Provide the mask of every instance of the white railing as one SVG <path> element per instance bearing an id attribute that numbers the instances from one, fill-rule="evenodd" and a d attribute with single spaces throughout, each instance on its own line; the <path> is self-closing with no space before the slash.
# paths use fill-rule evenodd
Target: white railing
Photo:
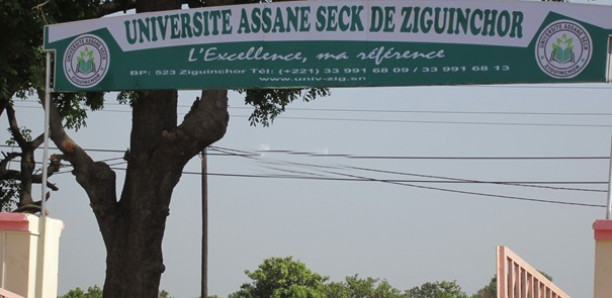
<path id="1" fill-rule="evenodd" d="M 16 294 L 4 289 L 0 288 L 0 298 L 23 298 L 25 297 Z"/>
<path id="2" fill-rule="evenodd" d="M 508 248 L 503 246 L 497 246 L 497 298 L 569 298 L 571 297 L 554 284 L 543 275 Z"/>

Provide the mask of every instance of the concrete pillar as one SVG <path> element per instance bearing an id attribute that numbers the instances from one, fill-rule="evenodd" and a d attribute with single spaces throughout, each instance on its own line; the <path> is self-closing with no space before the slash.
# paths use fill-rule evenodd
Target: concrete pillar
<path id="1" fill-rule="evenodd" d="M 612 220 L 598 220 L 594 222 L 593 226 L 595 237 L 595 268 L 594 291 L 594 298 L 607 298 L 612 297 Z"/>
<path id="2" fill-rule="evenodd" d="M 0 274 L 0 287 L 24 297 L 33 298 L 57 298 L 59 245 L 59 238 L 64 225 L 60 220 L 23 213 L 0 213 L 0 259 L 1 263 Z"/>

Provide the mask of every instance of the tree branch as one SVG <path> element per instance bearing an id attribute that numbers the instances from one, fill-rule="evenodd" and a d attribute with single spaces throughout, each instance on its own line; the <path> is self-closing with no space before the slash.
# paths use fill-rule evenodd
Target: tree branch
<path id="1" fill-rule="evenodd" d="M 181 124 L 172 132 L 166 132 L 163 137 L 164 154 L 173 156 L 179 160 L 187 161 L 211 144 L 221 139 L 225 134 L 229 120 L 227 90 L 203 90 L 201 94 L 201 99 L 197 98 Z"/>
<path id="2" fill-rule="evenodd" d="M 21 133 L 15 114 L 15 111 L 12 105 L 8 104 L 10 105 L 6 105 L 6 108 L 9 125 L 10 130 L 13 137 L 17 143 L 22 149 L 26 146 L 27 142 Z"/>
<path id="3" fill-rule="evenodd" d="M 0 178 L 2 180 L 19 180 L 21 177 L 21 172 L 16 170 L 9 170 L 5 172 L 4 172 Z"/>
<path id="4" fill-rule="evenodd" d="M 45 133 L 41 134 L 30 142 L 32 146 L 32 148 L 38 148 L 44 141 L 44 134 Z"/>
<path id="5" fill-rule="evenodd" d="M 125 1 L 108 1 L 100 5 L 97 17 L 102 17 L 106 15 L 123 11 L 124 12 L 131 9 L 135 9 L 136 7 L 136 0 L 129 0 Z"/>
<path id="6" fill-rule="evenodd" d="M 21 155 L 21 154 L 16 152 L 6 153 L 2 152 L 2 154 L 4 157 L 2 161 L 0 161 L 0 175 L 3 176 L 8 170 L 8 163 L 15 158 Z"/>
<path id="7" fill-rule="evenodd" d="M 8 162 L 9 162 L 16 157 L 22 154 L 14 152 L 7 154 L 3 152 L 4 158 L 0 163 L 0 180 L 19 180 L 21 177 L 21 172 L 14 170 L 7 170 Z M 61 157 L 58 155 L 52 155 L 50 159 L 50 164 L 48 167 L 47 175 L 49 177 L 58 172 L 61 166 Z M 32 182 L 38 184 L 42 183 L 42 175 L 32 175 Z M 53 183 L 47 181 L 47 186 L 55 192 L 60 189 Z"/>
<path id="8" fill-rule="evenodd" d="M 4 111 L 6 106 L 8 105 L 9 101 L 7 98 L 1 97 L 0 98 L 0 114 L 1 116 Z"/>
<path id="9" fill-rule="evenodd" d="M 98 10 L 97 17 L 103 17 L 103 16 L 119 12 L 125 12 L 128 10 L 136 8 L 136 0 L 125 0 L 121 1 L 107 1 L 101 4 Z M 199 0 L 182 0 L 182 4 L 187 4 L 191 8 L 196 8 L 205 6 L 205 1 Z"/>
<path id="10" fill-rule="evenodd" d="M 60 156 L 56 156 L 58 163 L 60 159 L 70 162 L 74 169 L 72 173 L 75 175 L 77 181 L 83 188 L 89 197 L 90 203 L 100 227 L 101 232 L 106 244 L 110 243 L 110 237 L 111 237 L 117 215 L 117 198 L 115 182 L 116 178 L 115 174 L 108 165 L 102 162 L 94 162 L 90 156 L 68 136 L 62 125 L 62 117 L 52 101 L 49 110 L 50 117 L 49 122 L 51 139 L 64 155 Z M 44 105 L 44 98 L 41 103 Z"/>
<path id="11" fill-rule="evenodd" d="M 32 182 L 34 183 L 41 184 L 42 182 L 42 175 L 33 175 L 32 178 Z M 56 185 L 57 184 L 52 183 L 48 181 L 47 182 L 47 187 L 54 191 L 60 190 L 59 189 Z"/>
<path id="12" fill-rule="evenodd" d="M 51 177 L 54 174 L 58 172 L 61 167 L 61 163 L 62 157 L 61 155 L 55 155 L 55 154 L 50 156 L 50 161 L 49 165 L 47 169 L 47 177 Z M 42 184 L 42 175 L 33 175 L 32 178 L 32 182 L 40 184 L 41 182 Z M 48 187 L 54 191 L 56 191 L 60 189 L 55 184 L 48 181 L 47 182 L 47 187 Z"/>
<path id="13" fill-rule="evenodd" d="M 49 166 L 47 170 L 47 175 L 50 176 L 57 172 L 58 172 L 61 167 L 61 160 L 63 159 L 63 155 L 52 154 L 50 157 L 50 162 Z"/>

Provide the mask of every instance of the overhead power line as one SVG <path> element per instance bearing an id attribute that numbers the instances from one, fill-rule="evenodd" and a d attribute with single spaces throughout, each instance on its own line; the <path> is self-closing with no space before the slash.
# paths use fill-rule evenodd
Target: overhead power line
<path id="1" fill-rule="evenodd" d="M 604 190 L 599 190 L 579 188 L 559 187 L 540 185 L 534 185 L 535 183 L 528 182 L 520 183 L 505 181 L 487 181 L 439 176 L 418 174 L 384 170 L 380 170 L 360 167 L 346 166 L 335 166 L 317 165 L 304 163 L 300 163 L 281 161 L 279 161 L 275 164 L 295 166 L 316 168 L 325 170 L 324 172 L 329 173 L 328 170 L 336 170 L 349 169 L 374 172 L 379 173 L 391 174 L 424 178 L 431 179 L 437 179 L 434 181 L 445 181 L 459 183 L 484 184 L 491 184 L 507 186 L 522 187 L 541 188 L 555 190 L 577 191 L 588 192 L 608 192 Z M 292 169 L 289 170 L 285 169 L 273 168 L 273 169 L 286 172 L 303 174 L 305 172 L 298 172 Z M 379 180 L 392 181 L 394 179 L 381 179 Z M 402 183 L 407 181 L 398 181 Z M 608 184 L 606 181 L 602 184 Z M 425 180 L 432 182 L 433 180 Z M 332 172 L 335 174 L 338 172 Z"/>
<path id="2" fill-rule="evenodd" d="M 449 121 L 427 120 L 414 120 L 392 119 L 378 119 L 356 118 L 341 118 L 319 117 L 307 117 L 285 116 L 279 116 L 274 119 L 308 120 L 325 121 L 365 122 L 392 123 L 406 123 L 429 124 L 449 124 L 472 125 L 489 125 L 512 126 L 540 126 L 563 127 L 598 127 L 607 128 L 612 127 L 612 124 L 591 124 L 569 123 L 545 123 L 513 122 L 492 122 L 470 121 Z M 250 116 L 244 115 L 231 115 L 231 117 L 247 118 Z"/>
<path id="3" fill-rule="evenodd" d="M 265 153 L 280 153 L 316 157 L 338 157 L 356 159 L 395 159 L 448 160 L 609 160 L 610 156 L 422 156 L 400 155 L 358 155 L 343 153 L 336 153 L 332 154 L 311 152 L 307 151 L 300 151 L 284 149 L 280 150 L 267 150 L 247 151 L 222 147 L 216 146 L 208 146 L 209 149 L 217 152 L 212 152 L 208 155 L 217 156 L 252 156 L 250 157 L 260 156 Z M 127 149 L 84 148 L 85 151 L 91 152 L 114 153 L 125 153 Z M 0 148 L 18 149 L 18 146 L 0 145 Z M 60 150 L 56 147 L 49 147 L 50 150 Z"/>
<path id="4" fill-rule="evenodd" d="M 286 179 L 301 180 L 311 180 L 334 181 L 361 182 L 371 181 L 371 179 L 328 177 L 323 177 L 299 175 L 284 175 L 262 174 L 251 174 L 229 173 L 210 173 L 209 171 L 208 175 L 213 176 L 252 178 Z M 421 180 L 399 179 L 376 179 L 378 180 L 388 182 L 411 183 L 440 184 L 479 184 L 474 182 L 464 181 L 434 180 Z M 516 183 L 543 184 L 607 184 L 607 182 L 595 182 L 591 183 L 577 182 L 531 182 L 519 181 L 515 182 L 511 181 L 489 181 L 492 182 L 496 182 L 500 184 L 509 183 L 509 184 Z M 184 174 L 202 175 L 201 173 L 185 171 Z"/>
<path id="5" fill-rule="evenodd" d="M 539 185 L 536 184 L 574 184 L 569 181 L 563 182 L 543 182 L 539 181 L 523 182 L 501 181 L 485 181 L 470 179 L 456 178 L 440 176 L 417 174 L 393 171 L 351 166 L 333 167 L 310 164 L 280 161 L 276 163 L 283 164 L 289 164 L 292 166 L 301 166 L 331 169 L 337 169 L 344 168 L 356 170 L 398 175 L 411 176 L 431 179 L 435 179 L 440 183 L 445 183 L 441 181 L 460 183 L 489 184 L 497 184 L 501 185 L 540 188 L 559 190 L 565 190 L 595 192 L 607 192 L 603 190 L 599 190 L 579 188 L 558 187 Z M 601 159 L 608 160 L 610 157 L 572 157 L 568 156 L 560 157 L 535 157 L 454 157 L 453 159 L 484 159 L 488 160 L 495 159 L 502 159 L 518 160 L 523 159 L 527 160 L 542 159 L 546 160 L 557 159 L 565 160 L 572 159 L 588 160 L 593 159 Z M 208 149 L 238 156 L 253 158 L 257 159 L 258 155 L 253 152 L 220 147 L 216 146 L 212 146 Z M 311 152 L 284 150 L 277 150 L 278 153 L 288 153 L 297 155 L 316 156 L 330 156 L 328 155 L 321 155 Z M 346 154 L 331 155 L 335 157 L 354 158 L 368 158 L 368 156 L 358 156 Z M 587 183 L 574 183 L 577 184 L 600 184 L 607 185 L 609 181 L 583 181 Z M 375 156 L 374 159 L 384 159 L 384 156 Z M 406 156 L 405 159 L 414 159 L 419 157 L 414 157 Z M 435 159 L 438 157 L 427 157 L 426 159 Z M 451 159 L 450 157 L 442 157 L 442 159 Z M 273 150 L 266 150 L 262 152 L 269 152 Z M 399 157 L 395 156 L 390 159 L 395 159 Z"/>
<path id="6" fill-rule="evenodd" d="M 488 183 L 505 185 L 524 186 L 512 182 L 488 181 L 483 181 L 434 176 L 387 171 L 364 168 L 350 167 L 345 167 L 359 170 L 363 170 L 383 172 L 406 175 L 411 175 L 429 178 L 445 179 L 441 181 L 430 180 L 400 179 L 382 179 L 331 171 L 334 167 L 286 162 L 276 162 L 281 164 L 300 165 L 302 166 L 324 168 L 323 173 L 339 176 L 343 178 L 320 176 L 306 176 L 302 174 L 314 175 L 312 173 L 300 172 L 302 176 L 274 175 L 223 174 L 217 173 L 210 173 L 211 176 L 241 177 L 256 178 L 295 179 L 323 180 L 332 181 L 351 181 L 374 182 L 386 183 L 416 188 L 442 191 L 446 192 L 498 198 L 516 200 L 546 203 L 580 206 L 591 207 L 606 207 L 605 205 L 562 201 L 503 195 L 491 194 L 479 192 L 456 190 L 430 186 L 418 185 L 413 183 Z M 259 154 L 247 151 L 218 147 L 210 148 L 229 155 L 258 160 L 260 160 Z M 91 151 L 104 152 L 123 153 L 123 150 L 107 149 L 85 149 Z M 126 170 L 123 168 L 116 168 L 117 165 L 125 164 L 125 161 L 118 161 L 110 165 L 112 169 L 119 170 Z M 545 188 L 568 190 L 593 191 L 598 190 L 591 190 L 547 187 Z M 183 174 L 190 174 L 201 175 L 201 173 L 187 172 Z M 118 160 L 121 158 L 112 158 L 104 161 Z M 582 182 L 571 183 L 573 184 L 584 183 Z M 63 171 L 57 174 L 67 173 Z M 599 182 L 589 182 L 592 183 L 601 183 Z"/>
<path id="7" fill-rule="evenodd" d="M 454 190 L 450 189 L 435 187 L 412 184 L 399 182 L 392 182 L 362 177 L 355 175 L 335 173 L 339 175 L 350 177 L 369 179 L 374 182 L 388 183 L 391 184 L 416 188 L 454 193 L 472 195 L 487 197 L 499 198 L 506 199 L 524 201 L 544 203 L 589 207 L 607 207 L 606 205 L 600 204 L 593 204 L 572 202 L 552 200 L 531 198 L 515 196 L 501 195 L 469 191 Z"/>
<path id="8" fill-rule="evenodd" d="M 311 152 L 284 150 L 270 150 L 254 152 L 214 146 L 210 146 L 209 149 L 216 152 L 207 153 L 211 156 L 227 156 L 242 157 L 260 160 L 261 153 L 288 153 L 298 155 L 303 155 L 317 157 L 337 157 L 361 159 L 426 159 L 461 160 L 574 160 L 584 160 L 601 159 L 606 160 L 610 157 L 596 156 L 560 156 L 556 157 L 544 156 L 514 156 L 480 157 L 476 156 L 470 157 L 456 157 L 446 156 L 442 157 L 430 156 L 370 156 L 343 154 L 320 154 Z M 346 168 L 391 174 L 411 176 L 438 179 L 436 180 L 426 180 L 384 179 L 389 181 L 402 182 L 425 183 L 466 184 L 487 184 L 516 185 L 528 187 L 532 187 L 527 184 L 534 184 L 533 187 L 545 188 L 564 190 L 572 190 L 602 192 L 600 190 L 556 187 L 536 186 L 539 185 L 607 185 L 608 181 L 484 181 L 428 175 L 398 172 L 359 167 L 345 166 Z M 124 154 L 125 150 L 115 149 L 107 149 L 85 148 L 84 150 L 91 152 L 120 153 Z M 118 162 L 110 165 L 124 164 L 123 156 L 119 157 L 97 160 L 101 162 L 118 161 Z M 269 178 L 312 179 L 312 176 L 273 176 Z M 7 148 L 14 148 L 14 146 L 0 145 L 0 147 Z M 350 180 L 355 181 L 360 179 L 331 179 L 334 180 Z M 267 176 L 255 175 L 257 177 L 268 178 Z M 57 148 L 51 147 L 50 150 L 58 150 Z M 19 162 L 18 158 L 12 162 Z M 66 164 L 62 167 L 71 167 Z M 41 165 L 42 161 L 35 164 Z M 239 176 L 244 174 L 233 174 Z"/>
<path id="9" fill-rule="evenodd" d="M 531 115 L 540 116 L 544 115 L 557 116 L 612 116 L 612 112 L 578 112 L 574 111 L 568 112 L 557 112 L 545 111 L 541 112 L 527 111 L 475 111 L 471 110 L 467 111 L 445 110 L 416 110 L 412 109 L 408 110 L 404 109 L 367 109 L 345 108 L 310 108 L 286 107 L 284 111 L 298 111 L 321 112 L 363 113 L 379 113 L 402 114 L 465 114 L 469 115 L 473 114 L 480 115 Z M 131 108 L 125 104 L 109 102 L 104 102 L 105 107 L 110 106 L 115 106 L 126 107 L 126 110 L 113 110 L 104 108 L 95 112 L 131 112 Z M 22 108 L 42 108 L 37 100 L 19 100 L 18 103 L 26 103 L 37 104 L 33 106 L 23 105 L 15 105 L 15 107 Z M 245 106 L 238 107 L 234 106 L 229 106 L 228 109 L 233 110 L 253 110 L 255 107 Z M 177 107 L 180 108 L 190 109 L 192 105 L 184 105 L 178 104 Z M 612 87 L 607 89 L 612 91 Z"/>
<path id="10" fill-rule="evenodd" d="M 311 177 L 297 177 L 278 175 L 260 175 L 240 174 L 218 173 L 208 173 L 208 175 L 213 176 L 244 178 L 258 178 L 281 179 L 298 179 L 315 180 L 338 181 L 354 181 L 375 182 L 388 183 L 403 186 L 455 193 L 489 197 L 506 199 L 524 201 L 555 204 L 576 206 L 589 207 L 606 207 L 606 205 L 600 204 L 593 204 L 573 202 L 540 199 L 512 196 L 489 194 L 477 192 L 454 190 L 441 188 L 410 184 L 403 182 L 397 182 L 392 180 L 376 179 L 345 174 L 341 174 L 353 178 L 349 178 Z M 183 174 L 190 175 L 202 175 L 198 172 L 194 172 L 184 171 Z M 126 170 L 125 168 L 121 168 L 111 167 L 115 170 Z"/>
<path id="11" fill-rule="evenodd" d="M 338 157 L 356 159 L 389 159 L 393 160 L 398 159 L 405 159 L 409 160 L 413 159 L 420 160 L 609 160 L 610 156 L 421 156 L 399 155 L 394 156 L 390 155 L 357 155 L 341 153 L 321 153 L 281 149 L 279 150 L 258 150 L 254 153 L 264 154 L 271 153 L 278 153 L 314 157 Z M 218 147 L 210 147 L 213 148 L 220 148 Z"/>
<path id="12" fill-rule="evenodd" d="M 445 179 L 449 181 L 480 184 L 493 184 L 509 186 L 529 187 L 536 188 L 540 188 L 558 190 L 581 191 L 592 192 L 596 192 L 607 193 L 607 190 L 599 190 L 579 188 L 557 187 L 541 185 L 531 185 L 536 183 L 529 182 L 512 182 L 506 181 L 502 182 L 498 181 L 485 181 L 470 179 L 453 178 L 440 176 L 430 175 L 416 174 L 393 171 L 373 169 L 369 168 L 357 167 L 347 167 L 353 169 L 372 172 L 381 173 L 394 174 L 399 175 L 421 177 L 426 178 L 441 179 Z"/>
<path id="13" fill-rule="evenodd" d="M 516 200 L 529 201 L 547 203 L 582 206 L 589 207 L 606 207 L 605 205 L 597 204 L 581 203 L 551 200 L 528 198 L 524 197 L 490 194 L 478 192 L 454 190 L 450 189 L 435 187 L 419 185 L 409 183 L 392 181 L 383 179 L 379 179 L 357 175 L 336 172 L 336 171 L 323 170 L 322 172 L 335 175 L 357 179 L 362 179 L 362 181 L 369 181 L 387 183 L 417 188 L 434 190 L 457 193 L 474 195 L 500 198 Z M 309 167 L 313 167 L 329 169 L 334 167 L 316 165 L 287 162 L 277 162 L 280 164 L 300 165 Z M 316 177 L 312 179 L 317 179 L 321 177 Z"/>
<path id="14" fill-rule="evenodd" d="M 284 111 L 302 111 L 325 112 L 336 112 L 359 113 L 385 113 L 400 114 L 404 113 L 409 114 L 461 114 L 474 115 L 472 114 L 481 115 L 533 115 L 540 116 L 544 115 L 557 116 L 612 116 L 612 113 L 592 112 L 537 112 L 515 111 L 460 111 L 438 110 L 395 110 L 385 109 L 352 109 L 330 108 L 292 108 L 288 107 Z M 229 109 L 248 110 L 253 110 L 253 107 L 229 107 Z M 188 108 L 186 105 L 182 107 Z"/>
<path id="15" fill-rule="evenodd" d="M 429 124 L 475 125 L 513 126 L 539 126 L 562 127 L 601 127 L 605 128 L 612 127 L 612 124 L 595 124 L 573 123 L 559 123 L 525 122 L 496 122 L 474 121 L 459 121 L 437 120 L 423 120 L 391 119 L 369 118 L 352 118 L 289 116 L 282 115 L 275 118 L 276 119 L 298 120 L 323 121 L 358 122 L 387 123 L 404 123 Z M 546 115 L 569 116 L 612 116 L 612 113 L 590 113 L 586 112 L 582 113 L 560 112 L 559 113 L 551 112 L 507 112 L 485 111 L 395 111 L 395 112 L 412 113 L 429 113 L 452 114 L 480 114 L 503 115 Z M 105 109 L 98 112 L 132 113 L 130 110 L 119 110 Z M 240 115 L 232 114 L 231 117 L 238 118 L 249 118 L 249 115 Z M 369 110 L 373 112 L 394 112 L 391 110 Z M 18 106 L 24 108 L 37 108 L 32 106 Z M 359 112 L 360 110 L 353 110 L 347 109 L 346 111 L 354 111 Z M 177 113 L 184 116 L 187 113 Z M 293 109 L 296 110 L 309 110 L 307 109 Z M 324 112 L 327 109 L 319 109 Z M 292 110 L 290 107 L 285 110 Z M 341 108 L 336 111 L 341 111 Z M 311 109 L 314 111 L 318 109 Z M 362 112 L 368 110 L 361 110 Z"/>

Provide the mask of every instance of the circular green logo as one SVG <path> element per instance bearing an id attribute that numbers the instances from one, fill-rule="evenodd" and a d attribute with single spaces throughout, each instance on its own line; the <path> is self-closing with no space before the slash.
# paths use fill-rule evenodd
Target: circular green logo
<path id="1" fill-rule="evenodd" d="M 541 33 L 537 41 L 535 55 L 540 69 L 553 78 L 564 79 L 569 79 L 574 77 L 581 73 L 587 66 L 592 56 L 592 42 L 591 37 L 586 29 L 578 23 L 568 20 L 561 20 L 549 24 Z"/>
<path id="2" fill-rule="evenodd" d="M 102 39 L 94 35 L 86 34 L 77 37 L 70 43 L 65 53 L 63 61 L 64 67 L 64 72 L 66 77 L 70 83 L 79 88 L 89 88 L 97 85 L 107 74 L 110 61 L 110 56 L 107 45 Z"/>

